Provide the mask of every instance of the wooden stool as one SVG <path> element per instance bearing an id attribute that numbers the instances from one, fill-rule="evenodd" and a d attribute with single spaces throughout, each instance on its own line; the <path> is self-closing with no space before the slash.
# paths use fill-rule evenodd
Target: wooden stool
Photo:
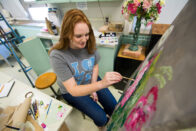
<path id="1" fill-rule="evenodd" d="M 57 78 L 56 74 L 52 72 L 49 72 L 45 73 L 41 75 L 36 79 L 35 83 L 35 87 L 39 89 L 44 89 L 50 87 L 50 88 L 54 94 L 55 94 L 55 95 L 57 99 L 60 95 L 57 94 L 53 88 L 52 85 L 56 82 Z"/>

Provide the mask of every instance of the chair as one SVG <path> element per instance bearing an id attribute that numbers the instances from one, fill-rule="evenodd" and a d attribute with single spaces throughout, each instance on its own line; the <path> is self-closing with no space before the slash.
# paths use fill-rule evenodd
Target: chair
<path id="1" fill-rule="evenodd" d="M 41 75 L 36 79 L 35 83 L 35 87 L 39 89 L 44 89 L 50 87 L 50 88 L 54 94 L 56 99 L 59 99 L 61 95 L 55 92 L 55 91 L 52 86 L 55 82 L 56 82 L 57 78 L 56 74 L 52 72 L 49 72 L 45 73 Z"/>
<path id="2" fill-rule="evenodd" d="M 1 59 L 1 55 L 5 61 L 9 66 L 14 67 L 7 59 L 10 55 L 11 57 L 11 54 L 9 50 L 3 45 L 1 43 L 0 48 L 0 57 Z"/>

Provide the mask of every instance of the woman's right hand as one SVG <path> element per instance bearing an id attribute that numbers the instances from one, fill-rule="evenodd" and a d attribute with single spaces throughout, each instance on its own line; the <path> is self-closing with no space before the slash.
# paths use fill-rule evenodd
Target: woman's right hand
<path id="1" fill-rule="evenodd" d="M 104 87 L 108 87 L 108 86 L 118 82 L 122 80 L 122 77 L 120 73 L 116 72 L 106 72 L 106 73 L 103 79 L 102 78 L 103 85 Z"/>

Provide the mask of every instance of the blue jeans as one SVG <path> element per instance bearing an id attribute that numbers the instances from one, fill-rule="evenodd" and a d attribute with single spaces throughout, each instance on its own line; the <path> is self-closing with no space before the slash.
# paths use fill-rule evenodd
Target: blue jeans
<path id="1" fill-rule="evenodd" d="M 97 126 L 102 126 L 106 125 L 109 119 L 108 119 L 106 115 L 107 113 L 110 117 L 111 116 L 114 110 L 117 103 L 114 97 L 111 93 L 108 88 L 103 89 L 98 91 L 97 90 L 98 100 L 103 107 L 103 108 L 98 105 L 90 96 L 91 95 L 75 97 L 68 93 L 62 95 L 65 100 L 71 105 L 79 110 L 91 118 Z"/>

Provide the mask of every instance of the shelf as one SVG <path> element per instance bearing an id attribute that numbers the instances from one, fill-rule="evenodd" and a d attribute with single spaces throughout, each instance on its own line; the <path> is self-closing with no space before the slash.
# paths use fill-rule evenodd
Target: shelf
<path id="1" fill-rule="evenodd" d="M 163 35 L 165 32 L 170 26 L 170 24 L 152 24 L 152 34 L 159 35 Z"/>
<path id="2" fill-rule="evenodd" d="M 139 57 L 127 56 L 123 55 L 122 53 L 125 48 L 125 44 L 122 44 L 117 56 L 118 57 L 124 58 L 137 60 L 142 61 L 145 59 L 145 52 L 146 48 L 144 46 L 143 48 L 140 56 Z"/>

